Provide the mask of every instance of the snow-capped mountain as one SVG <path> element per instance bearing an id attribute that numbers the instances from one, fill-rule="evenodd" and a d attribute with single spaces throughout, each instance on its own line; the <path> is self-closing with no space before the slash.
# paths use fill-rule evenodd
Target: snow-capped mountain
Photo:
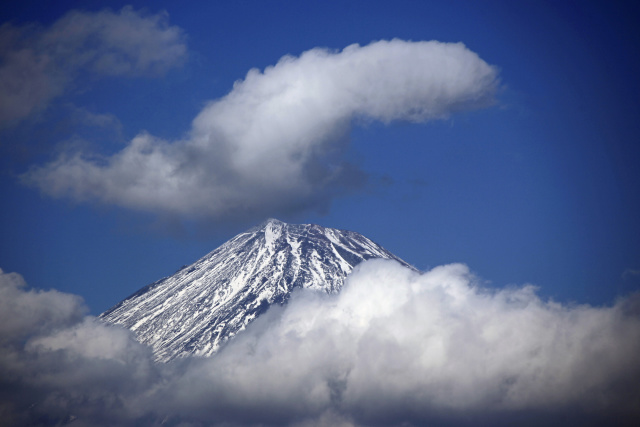
<path id="1" fill-rule="evenodd" d="M 189 355 L 211 356 L 230 338 L 242 330 L 271 305 L 285 303 L 295 288 L 306 288 L 334 294 L 342 288 L 346 277 L 358 263 L 371 258 L 394 259 L 407 266 L 405 262 L 359 233 L 322 227 L 318 225 L 292 225 L 271 218 L 262 224 L 236 236 L 193 264 L 182 268 L 173 275 L 146 286 L 101 315 L 104 321 L 125 326 L 134 332 L 138 340 L 152 347 L 157 360 L 163 362 Z"/>

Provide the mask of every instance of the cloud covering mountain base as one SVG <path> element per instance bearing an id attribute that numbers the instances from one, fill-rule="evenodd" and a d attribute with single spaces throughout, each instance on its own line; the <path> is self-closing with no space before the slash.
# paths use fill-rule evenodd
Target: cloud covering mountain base
<path id="1" fill-rule="evenodd" d="M 128 331 L 100 323 L 85 314 L 80 298 L 54 291 L 24 291 L 24 282 L 18 274 L 0 275 L 0 322 L 2 326 L 0 362 L 0 416 L 11 425 L 52 425 L 73 419 L 75 425 L 314 425 L 475 425 L 479 423 L 533 425 L 599 424 L 632 425 L 640 419 L 640 302 L 635 295 L 606 308 L 540 301 L 532 286 L 494 290 L 484 289 L 463 264 L 440 266 L 420 275 L 391 261 L 375 260 L 358 265 L 338 296 L 299 291 L 286 306 L 273 308 L 212 358 L 186 358 L 167 364 L 154 364 L 151 351 L 134 340 Z"/>

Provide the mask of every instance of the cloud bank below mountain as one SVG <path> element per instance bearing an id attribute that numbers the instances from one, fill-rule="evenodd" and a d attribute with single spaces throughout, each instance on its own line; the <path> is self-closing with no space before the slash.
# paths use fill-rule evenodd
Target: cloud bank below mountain
<path id="1" fill-rule="evenodd" d="M 285 56 L 276 64 L 261 71 L 253 68 L 226 96 L 209 103 L 194 120 L 187 136 L 183 140 L 165 141 L 147 133 L 138 134 L 122 151 L 106 156 L 81 152 L 66 153 L 49 164 L 33 168 L 22 177 L 25 182 L 54 197 L 66 197 L 78 201 L 88 201 L 177 217 L 221 221 L 242 218 L 260 218 L 308 209 L 325 210 L 334 197 L 362 188 L 367 174 L 345 161 L 344 154 L 352 124 L 375 120 L 386 123 L 398 120 L 420 122 L 447 117 L 456 112 L 484 107 L 493 103 L 498 71 L 460 43 L 412 42 L 395 40 L 374 42 L 366 46 L 352 45 L 340 51 L 316 48 L 302 53 L 299 57 Z"/>
<path id="2" fill-rule="evenodd" d="M 2 341 L 0 371 L 3 418 L 16 425 L 47 419 L 50 425 L 73 418 L 76 425 L 254 425 L 339 425 L 362 426 L 385 425 L 596 425 L 601 424 L 634 425 L 640 418 L 640 361 L 640 305 L 636 295 L 619 301 L 614 306 L 563 305 L 538 299 L 532 286 L 495 290 L 486 290 L 462 263 L 438 267 L 420 275 L 391 261 L 371 260 L 356 267 L 340 295 L 327 295 L 304 291 L 295 295 L 287 306 L 272 308 L 212 358 L 188 358 L 167 364 L 153 364 L 150 350 L 134 341 L 128 331 L 82 317 L 84 311 L 78 297 L 53 291 L 43 292 L 25 291 L 22 279 L 13 273 L 0 275 Z"/>

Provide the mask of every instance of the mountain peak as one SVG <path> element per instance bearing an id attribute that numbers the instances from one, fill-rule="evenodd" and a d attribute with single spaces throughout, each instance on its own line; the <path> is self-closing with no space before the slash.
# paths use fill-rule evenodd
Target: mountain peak
<path id="1" fill-rule="evenodd" d="M 279 227 L 288 225 L 288 224 L 275 218 L 269 218 L 263 222 L 259 227 L 263 228 L 270 225 L 271 226 L 275 226 Z"/>
<path id="2" fill-rule="evenodd" d="M 285 222 L 279 220 L 275 218 L 269 218 L 255 226 L 251 228 L 247 231 L 248 233 L 260 231 L 264 231 L 267 227 L 272 229 L 277 228 L 282 228 L 288 226 L 289 224 Z"/>
<path id="3" fill-rule="evenodd" d="M 330 293 L 338 292 L 342 287 L 346 277 L 358 263 L 371 258 L 394 259 L 403 264 L 407 264 L 380 246 L 358 233 L 328 228 L 313 224 L 290 224 L 271 218 L 258 226 L 236 236 L 193 264 L 182 268 L 172 276 L 160 280 L 141 289 L 100 316 L 105 321 L 125 326 L 134 332 L 138 340 L 151 346 L 158 361 L 166 361 L 189 355 L 209 356 L 215 353 L 226 342 L 274 304 L 285 304 L 295 288 L 303 288 Z"/>

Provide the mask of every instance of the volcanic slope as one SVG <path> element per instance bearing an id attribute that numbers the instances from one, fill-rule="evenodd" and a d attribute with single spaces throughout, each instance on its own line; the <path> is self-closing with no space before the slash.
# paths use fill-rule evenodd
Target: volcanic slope
<path id="1" fill-rule="evenodd" d="M 274 304 L 285 304 L 295 288 L 304 288 L 331 293 L 339 292 L 347 276 L 358 263 L 371 258 L 393 259 L 409 267 L 407 263 L 359 233 L 329 228 L 311 224 L 296 225 L 270 219 L 258 226 L 236 236 L 193 264 L 182 268 L 173 275 L 146 286 L 102 314 L 100 318 L 107 322 L 124 326 L 133 331 L 139 341 L 152 347 L 157 361 L 165 362 L 189 355 L 212 356 L 221 346 Z"/>

